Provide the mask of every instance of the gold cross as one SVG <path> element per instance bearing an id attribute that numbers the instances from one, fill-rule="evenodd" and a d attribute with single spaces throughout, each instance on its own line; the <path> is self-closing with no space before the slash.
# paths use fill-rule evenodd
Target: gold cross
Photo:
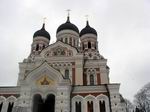
<path id="1" fill-rule="evenodd" d="M 85 15 L 86 20 L 88 21 L 88 19 L 89 15 Z"/>
<path id="2" fill-rule="evenodd" d="M 69 18 L 70 15 L 70 11 L 72 10 L 68 9 L 66 10 Z"/>
<path id="3" fill-rule="evenodd" d="M 43 19 L 43 23 L 45 23 L 47 18 L 45 16 Z"/>

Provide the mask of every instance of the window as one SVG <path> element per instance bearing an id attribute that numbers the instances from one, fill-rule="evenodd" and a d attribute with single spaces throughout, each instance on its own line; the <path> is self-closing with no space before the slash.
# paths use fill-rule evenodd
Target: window
<path id="1" fill-rule="evenodd" d="M 91 49 L 91 42 L 88 42 L 88 48 Z"/>
<path id="2" fill-rule="evenodd" d="M 96 85 L 97 83 L 97 78 L 96 69 L 92 68 L 88 68 L 90 69 L 87 69 L 86 80 L 87 78 L 87 84 L 90 85 Z"/>
<path id="3" fill-rule="evenodd" d="M 69 44 L 72 45 L 72 38 L 70 36 L 70 39 Z"/>
<path id="4" fill-rule="evenodd" d="M 7 112 L 12 112 L 13 107 L 14 103 L 13 102 L 9 102 Z"/>
<path id="5" fill-rule="evenodd" d="M 37 44 L 36 47 L 36 51 L 40 50 L 39 49 L 39 44 Z"/>
<path id="6" fill-rule="evenodd" d="M 65 71 L 65 78 L 68 79 L 69 79 L 69 70 L 67 68 Z"/>
<path id="7" fill-rule="evenodd" d="M 94 77 L 92 73 L 90 76 L 90 85 L 94 85 Z"/>
<path id="8" fill-rule="evenodd" d="M 65 39 L 65 43 L 68 43 L 68 39 L 66 37 Z"/>
<path id="9" fill-rule="evenodd" d="M 105 107 L 105 101 L 99 101 L 100 111 L 101 112 L 106 112 Z"/>
<path id="10" fill-rule="evenodd" d="M 93 112 L 93 101 L 89 102 L 88 100 L 87 104 L 88 108 L 88 112 Z"/>
<path id="11" fill-rule="evenodd" d="M 74 112 L 81 112 L 81 102 L 76 102 L 75 105 L 76 103 L 75 107 L 76 111 Z"/>

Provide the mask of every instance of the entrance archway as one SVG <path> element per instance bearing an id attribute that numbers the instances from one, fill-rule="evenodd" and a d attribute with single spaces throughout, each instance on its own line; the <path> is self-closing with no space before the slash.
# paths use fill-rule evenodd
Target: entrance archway
<path id="1" fill-rule="evenodd" d="M 34 94 L 33 101 L 33 112 L 54 112 L 55 110 L 55 96 L 53 94 L 49 94 L 44 102 L 44 100 L 43 100 L 40 94 L 36 94 L 35 96 Z"/>

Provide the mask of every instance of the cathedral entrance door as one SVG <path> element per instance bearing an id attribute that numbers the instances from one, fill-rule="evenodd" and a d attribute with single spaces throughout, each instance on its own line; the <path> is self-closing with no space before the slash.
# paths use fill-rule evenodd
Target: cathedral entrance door
<path id="1" fill-rule="evenodd" d="M 42 95 L 37 94 L 35 96 L 34 94 L 33 103 L 33 112 L 54 112 L 55 110 L 55 96 L 53 94 L 49 94 L 46 99 L 45 102 L 43 100 L 41 96 Z"/>

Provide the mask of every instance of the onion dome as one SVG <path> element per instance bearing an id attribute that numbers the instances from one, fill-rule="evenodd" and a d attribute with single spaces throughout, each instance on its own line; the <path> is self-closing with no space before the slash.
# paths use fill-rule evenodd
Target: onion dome
<path id="1" fill-rule="evenodd" d="M 91 27 L 90 26 L 88 20 L 86 26 L 86 27 L 82 29 L 80 33 L 80 37 L 85 34 L 93 34 L 97 36 L 97 33 L 95 29 Z"/>
<path id="2" fill-rule="evenodd" d="M 68 15 L 66 23 L 61 24 L 58 28 L 56 33 L 57 33 L 63 30 L 72 30 L 78 33 L 79 33 L 79 31 L 77 27 L 73 24 L 70 22 L 69 16 Z"/>
<path id="3" fill-rule="evenodd" d="M 47 38 L 49 41 L 50 39 L 50 35 L 45 29 L 45 24 L 44 22 L 42 28 L 34 33 L 33 38 L 35 38 L 39 36 L 41 36 Z"/>

